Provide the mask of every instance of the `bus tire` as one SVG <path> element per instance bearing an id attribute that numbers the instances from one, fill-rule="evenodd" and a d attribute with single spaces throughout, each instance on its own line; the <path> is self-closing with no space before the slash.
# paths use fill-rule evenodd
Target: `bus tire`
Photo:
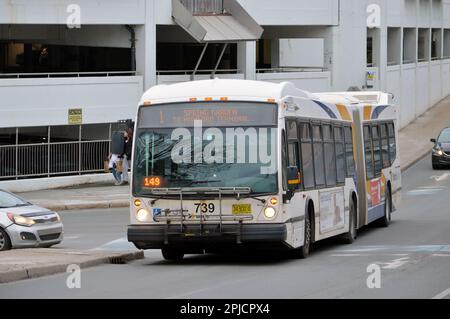
<path id="1" fill-rule="evenodd" d="M 293 254 L 295 259 L 304 259 L 308 257 L 310 253 L 312 241 L 312 226 L 311 221 L 310 214 L 308 211 L 305 215 L 304 239 L 304 243 L 301 247 L 294 249 Z"/>
<path id="2" fill-rule="evenodd" d="M 353 200 L 352 199 L 350 205 L 349 220 L 349 230 L 347 233 L 343 234 L 341 238 L 343 243 L 345 244 L 349 244 L 353 243 L 357 236 L 356 221 L 356 213 L 355 204 Z"/>
<path id="3" fill-rule="evenodd" d="M 385 201 L 384 217 L 379 220 L 379 226 L 382 227 L 388 227 L 389 225 L 391 220 L 392 204 L 391 192 L 389 187 L 387 187 Z"/>
<path id="4" fill-rule="evenodd" d="M 170 248 L 162 248 L 161 252 L 164 259 L 170 261 L 179 261 L 183 260 L 184 256 L 184 252 L 178 249 Z"/>

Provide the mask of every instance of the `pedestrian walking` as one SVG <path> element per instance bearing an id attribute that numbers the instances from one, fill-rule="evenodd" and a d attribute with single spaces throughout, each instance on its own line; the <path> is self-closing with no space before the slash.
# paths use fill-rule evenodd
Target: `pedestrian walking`
<path id="1" fill-rule="evenodd" d="M 123 165 L 121 174 L 120 175 L 121 179 L 120 180 L 120 184 L 124 184 L 129 183 L 129 179 L 128 172 L 130 168 L 131 164 L 132 148 L 133 135 L 133 131 L 132 128 L 128 127 L 124 132 L 124 139 L 123 150 L 120 157 L 122 160 Z"/>
<path id="2" fill-rule="evenodd" d="M 121 185 L 122 179 L 122 172 L 123 168 L 121 156 L 122 156 L 124 147 L 125 139 L 123 134 L 119 131 L 113 133 L 112 137 L 111 148 L 111 152 L 109 156 L 109 162 L 108 167 L 114 177 L 116 186 Z"/>

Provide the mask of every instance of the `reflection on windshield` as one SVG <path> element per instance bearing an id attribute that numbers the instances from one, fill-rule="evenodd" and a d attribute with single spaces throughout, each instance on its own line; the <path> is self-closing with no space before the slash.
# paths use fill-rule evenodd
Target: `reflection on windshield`
<path id="1" fill-rule="evenodd" d="M 30 204 L 26 202 L 17 197 L 5 192 L 1 191 L 0 192 L 0 208 L 10 208 L 23 206 L 27 206 Z"/>
<path id="2" fill-rule="evenodd" d="M 250 187 L 253 193 L 275 193 L 277 189 L 276 171 L 264 173 L 265 164 L 258 160 L 254 162 L 248 160 L 258 149 L 258 145 L 253 145 L 248 138 L 245 143 L 246 161 L 220 161 L 208 162 L 204 160 L 197 161 L 196 156 L 206 150 L 212 140 L 195 141 L 193 133 L 190 146 L 189 162 L 174 162 L 172 151 L 181 144 L 179 140 L 172 140 L 173 129 L 147 129 L 138 131 L 135 147 L 134 175 L 133 184 L 135 194 L 142 195 L 149 193 L 151 188 L 160 187 L 169 188 L 192 187 Z M 239 145 L 235 144 L 230 145 L 227 140 L 222 142 L 220 158 L 232 150 L 236 156 Z M 268 128 L 267 144 L 274 143 L 276 131 Z M 266 145 L 269 152 L 274 149 L 274 146 Z M 225 127 L 221 129 L 225 136 Z"/>
<path id="3" fill-rule="evenodd" d="M 441 143 L 450 143 L 450 129 L 447 129 L 442 131 L 438 139 L 438 142 Z"/>

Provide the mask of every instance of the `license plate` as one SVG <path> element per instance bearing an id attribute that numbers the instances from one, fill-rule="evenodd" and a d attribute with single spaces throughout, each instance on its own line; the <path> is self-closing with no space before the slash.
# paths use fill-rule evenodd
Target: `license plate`
<path id="1" fill-rule="evenodd" d="M 235 215 L 239 215 L 252 214 L 252 211 L 251 204 L 233 204 L 232 207 L 232 214 Z"/>

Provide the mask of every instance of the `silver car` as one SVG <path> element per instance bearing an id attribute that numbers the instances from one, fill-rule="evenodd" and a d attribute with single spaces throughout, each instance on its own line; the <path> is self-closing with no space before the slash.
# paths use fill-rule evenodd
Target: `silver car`
<path id="1" fill-rule="evenodd" d="M 61 242 L 63 238 L 63 225 L 59 216 L 57 213 L 32 204 L 23 199 L 4 190 L 0 190 L 0 251 L 15 248 L 50 247 Z"/>

